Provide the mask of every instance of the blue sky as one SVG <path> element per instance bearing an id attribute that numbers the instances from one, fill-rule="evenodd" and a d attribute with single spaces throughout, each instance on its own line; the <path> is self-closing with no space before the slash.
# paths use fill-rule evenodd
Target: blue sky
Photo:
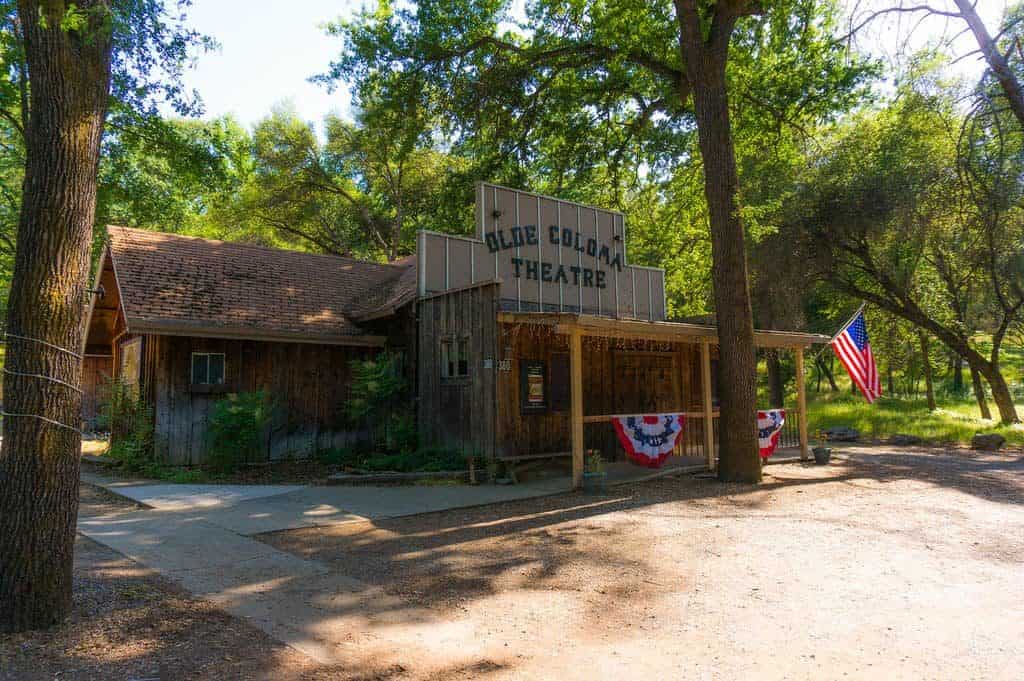
<path id="1" fill-rule="evenodd" d="M 327 37 L 320 25 L 339 16 L 349 16 L 363 4 L 358 0 L 195 0 L 188 14 L 190 26 L 216 39 L 222 46 L 218 52 L 200 55 L 196 66 L 186 74 L 186 83 L 199 91 L 205 106 L 206 118 L 233 113 L 246 127 L 265 116 L 275 104 L 288 99 L 304 119 L 318 122 L 331 110 L 345 114 L 349 105 L 348 93 L 342 88 L 329 95 L 324 87 L 307 82 L 309 77 L 325 70 L 330 62 L 340 51 L 339 40 Z"/>
<path id="2" fill-rule="evenodd" d="M 200 92 L 208 118 L 231 113 L 244 125 L 249 126 L 268 114 L 273 106 L 284 101 L 290 102 L 303 119 L 319 124 L 329 112 L 348 114 L 350 99 L 344 87 L 330 94 L 321 86 L 307 82 L 310 76 L 323 72 L 340 51 L 340 42 L 325 35 L 322 24 L 337 17 L 349 17 L 364 4 L 364 0 L 194 0 L 189 15 L 189 25 L 221 43 L 219 52 L 200 55 L 196 66 L 186 74 L 186 83 Z M 881 24 L 858 40 L 859 45 L 881 56 L 893 57 L 894 48 L 907 40 L 908 25 L 916 26 L 909 41 L 914 48 L 941 35 L 959 32 L 961 24 L 934 20 L 917 25 L 901 17 Z M 1007 0 L 981 0 L 978 7 L 990 29 L 994 31 Z M 976 57 L 959 62 L 957 71 L 974 77 L 981 72 L 980 62 Z M 892 5 L 892 0 L 845 0 L 848 7 L 866 8 Z M 962 36 L 955 47 L 956 53 L 961 54 L 975 48 L 969 36 Z M 516 0 L 513 13 L 522 13 L 523 0 Z M 940 5 L 949 0 L 935 0 Z"/>

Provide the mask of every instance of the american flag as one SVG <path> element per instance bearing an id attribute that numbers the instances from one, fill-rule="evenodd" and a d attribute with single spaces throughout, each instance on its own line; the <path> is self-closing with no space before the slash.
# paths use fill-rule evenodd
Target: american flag
<path id="1" fill-rule="evenodd" d="M 876 363 L 873 356 L 862 310 L 854 318 L 831 342 L 832 347 L 854 382 L 862 392 L 868 403 L 873 403 L 881 394 L 881 385 Z"/>

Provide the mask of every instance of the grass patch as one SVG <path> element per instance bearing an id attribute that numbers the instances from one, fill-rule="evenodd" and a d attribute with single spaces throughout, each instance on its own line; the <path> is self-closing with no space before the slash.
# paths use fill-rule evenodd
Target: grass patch
<path id="1" fill-rule="evenodd" d="M 808 395 L 808 422 L 812 437 L 816 431 L 838 426 L 854 427 L 866 438 L 882 438 L 897 434 L 914 435 L 929 441 L 967 443 L 977 432 L 998 433 L 1004 436 L 1011 445 L 1024 446 L 1024 429 L 1020 425 L 1006 426 L 981 418 L 977 405 L 974 401 L 940 401 L 938 410 L 929 413 L 925 400 L 882 398 L 872 405 L 867 404 L 862 397 L 836 393 L 817 394 Z M 1024 411 L 1024 405 L 1018 405 L 1018 411 Z"/>

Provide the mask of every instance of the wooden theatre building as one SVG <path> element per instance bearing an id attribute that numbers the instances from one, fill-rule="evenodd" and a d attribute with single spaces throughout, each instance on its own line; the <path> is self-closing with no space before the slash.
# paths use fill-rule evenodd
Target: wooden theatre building
<path id="1" fill-rule="evenodd" d="M 629 264 L 622 214 L 488 184 L 477 185 L 475 236 L 419 232 L 416 256 L 389 265 L 114 227 L 97 277 L 105 294 L 95 299 L 89 327 L 86 363 L 86 419 L 93 415 L 103 374 L 136 383 L 154 409 L 156 452 L 171 464 L 202 463 L 206 416 L 212 403 L 229 393 L 264 390 L 279 404 L 269 436 L 268 457 L 301 456 L 317 449 L 349 444 L 361 436 L 347 424 L 342 408 L 349 392 L 349 361 L 387 350 L 402 353 L 422 442 L 458 447 L 485 461 L 516 462 L 538 457 L 571 456 L 576 480 L 582 475 L 584 450 L 597 449 L 607 459 L 622 458 L 609 421 L 614 414 L 685 413 L 685 431 L 674 452 L 692 462 L 714 467 L 717 415 L 715 380 L 717 341 L 714 326 L 667 322 L 664 271 Z M 807 453 L 803 385 L 803 349 L 825 338 L 805 333 L 757 331 L 758 345 L 795 352 L 798 394 L 786 417 L 791 441 Z"/>

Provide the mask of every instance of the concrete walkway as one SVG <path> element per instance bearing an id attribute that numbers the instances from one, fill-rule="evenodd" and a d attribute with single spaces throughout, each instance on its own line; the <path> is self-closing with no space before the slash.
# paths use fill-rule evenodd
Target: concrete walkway
<path id="1" fill-rule="evenodd" d="M 150 507 L 97 515 L 80 514 L 78 525 L 79 532 L 166 576 L 190 592 L 211 601 L 326 665 L 346 662 L 345 646 L 336 643 L 337 627 L 326 633 L 323 628 L 325 604 L 337 615 L 359 618 L 367 611 L 381 612 L 393 598 L 376 588 L 329 570 L 322 564 L 282 552 L 250 537 L 258 533 L 323 525 L 367 521 L 548 495 L 567 491 L 564 479 L 508 486 L 310 487 L 275 485 L 171 485 L 144 480 L 116 480 L 83 471 L 82 480 Z"/>
<path id="2" fill-rule="evenodd" d="M 397 517 L 545 496 L 569 491 L 569 478 L 559 478 L 507 486 L 486 485 L 357 486 L 226 485 L 206 484 L 169 484 L 147 480 L 118 480 L 83 470 L 82 480 L 149 507 L 163 516 L 180 515 L 194 521 L 201 520 L 238 534 L 246 536 L 275 531 Z"/>

